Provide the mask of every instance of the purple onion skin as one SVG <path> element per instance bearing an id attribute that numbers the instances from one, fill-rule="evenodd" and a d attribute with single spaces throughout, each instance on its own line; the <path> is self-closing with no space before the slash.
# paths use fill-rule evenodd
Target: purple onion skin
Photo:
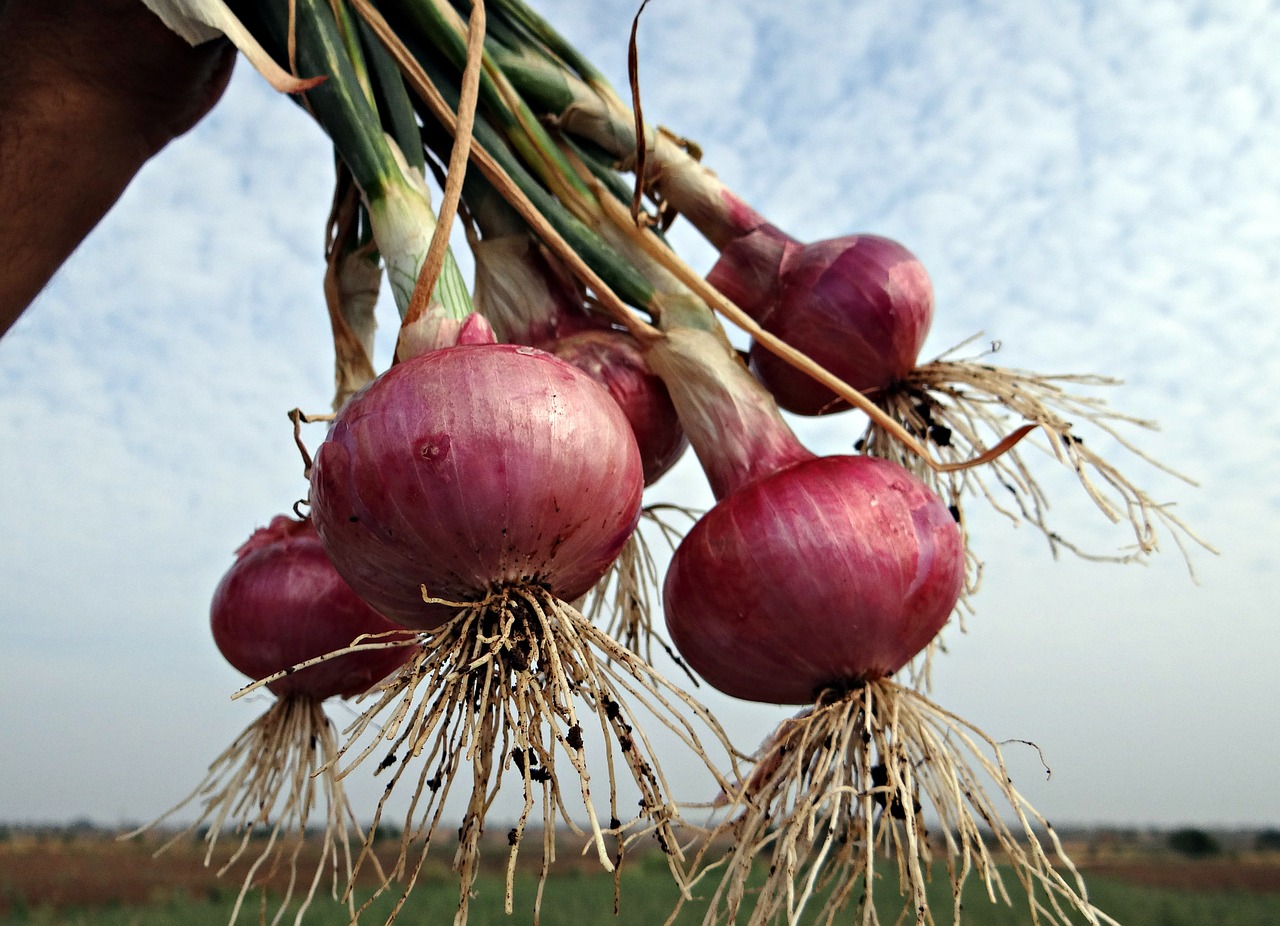
<path id="1" fill-rule="evenodd" d="M 231 665 L 252 679 L 261 679 L 303 661 L 346 647 L 361 634 L 383 633 L 400 629 L 365 603 L 334 569 L 312 524 L 281 515 L 257 532 L 237 551 L 237 560 L 215 589 L 211 609 L 211 627 L 216 645 Z M 278 697 L 299 696 L 322 699 L 360 695 L 400 667 L 411 656 L 411 646 L 347 654 L 278 679 L 267 686 Z"/>
<path id="2" fill-rule="evenodd" d="M 652 485 L 678 461 L 688 447 L 688 440 L 679 422 L 673 402 L 663 381 L 651 372 L 637 343 L 626 333 L 611 329 L 578 332 L 546 345 L 550 352 L 580 369 L 606 389 L 622 409 L 633 431 L 641 457 L 645 486 Z"/>
<path id="3" fill-rule="evenodd" d="M 804 353 L 857 390 L 872 395 L 903 379 L 915 366 L 932 321 L 934 299 L 931 281 L 919 260 L 899 243 L 876 235 L 855 235 L 803 245 L 766 222 L 726 244 L 707 279 L 772 334 Z M 754 341 L 750 351 L 751 367 L 784 410 L 811 416 L 849 408 L 831 391 Z"/>
<path id="4" fill-rule="evenodd" d="M 479 344 L 429 352 L 393 367 L 347 402 L 315 456 L 311 485 L 312 519 L 338 572 L 375 608 L 404 627 L 429 631 L 452 617 L 455 608 L 423 602 L 423 586 L 431 597 L 454 602 L 476 601 L 505 584 L 537 583 L 565 601 L 580 597 L 605 573 L 638 523 L 643 480 L 639 451 L 621 409 L 605 390 L 568 363 L 534 348 L 505 344 Z"/>
<path id="5" fill-rule="evenodd" d="M 923 649 L 945 624 L 958 599 L 964 576 L 965 555 L 960 531 L 946 506 L 918 479 L 891 461 L 859 456 L 817 457 L 785 467 L 724 497 L 691 530 L 673 555 L 663 587 L 667 625 L 675 646 L 692 669 L 719 691 L 744 700 L 785 704 L 810 704 L 823 688 L 849 686 L 893 674 Z"/>

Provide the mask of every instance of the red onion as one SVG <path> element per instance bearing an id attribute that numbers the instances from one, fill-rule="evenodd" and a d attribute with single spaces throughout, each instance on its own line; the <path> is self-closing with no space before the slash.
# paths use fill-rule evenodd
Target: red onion
<path id="1" fill-rule="evenodd" d="M 373 732 L 373 741 L 351 764 L 359 763 L 384 739 L 387 753 L 379 768 L 397 767 L 374 816 L 381 820 L 386 800 L 411 763 L 428 763 L 415 777 L 396 866 L 411 886 L 439 825 L 448 783 L 470 772 L 470 793 L 453 854 L 460 881 L 457 922 L 465 922 L 491 803 L 504 775 L 515 776 L 525 795 L 524 811 L 508 832 L 508 898 L 530 810 L 540 803 L 549 834 L 578 791 L 595 853 L 606 870 L 615 866 L 608 830 L 628 832 L 633 824 L 618 817 L 617 774 L 629 774 L 638 791 L 641 823 L 669 853 L 678 844 L 664 776 L 627 700 L 637 697 L 674 729 L 692 731 L 691 719 L 714 724 L 705 712 L 567 602 L 583 596 L 610 568 L 638 524 L 643 483 L 641 457 L 623 411 L 604 389 L 573 365 L 531 346 L 473 344 L 427 351 L 393 367 L 344 405 L 315 457 L 311 479 L 312 518 L 337 569 L 366 600 L 397 623 L 422 632 L 413 659 L 349 729 L 349 743 Z M 604 732 L 606 756 L 587 756 L 583 735 L 588 727 Z M 675 712 L 676 703 L 692 708 L 693 719 Z M 554 851 L 551 835 L 543 845 L 548 862 Z M 694 753 L 710 762 L 693 734 Z M 596 807 L 611 808 L 603 821 Z"/>
<path id="2" fill-rule="evenodd" d="M 674 643 L 692 668 L 714 687 L 736 698 L 777 703 L 810 703 L 824 687 L 842 688 L 893 674 L 923 649 L 945 624 L 959 596 L 964 573 L 964 551 L 959 528 L 946 507 L 923 483 L 895 463 L 870 457 L 835 456 L 794 464 L 726 496 L 691 529 L 671 560 L 664 588 L 667 622 Z"/>
<path id="3" fill-rule="evenodd" d="M 933 287 L 920 261 L 900 244 L 877 235 L 853 235 L 804 245 L 772 224 L 729 189 L 709 169 L 666 135 L 658 133 L 647 179 L 664 202 L 690 221 L 721 253 L 706 280 L 772 334 L 803 353 L 864 395 L 890 388 L 914 369 L 933 318 Z M 750 352 L 753 369 L 784 409 L 812 416 L 849 407 L 835 393 L 754 342 Z M 609 148 L 609 137 L 591 136 Z M 578 126 L 590 133 L 591 119 Z"/>
<path id="4" fill-rule="evenodd" d="M 449 619 L 455 609 L 423 601 L 424 594 L 453 602 L 475 602 L 505 585 L 539 586 L 565 601 L 580 597 L 603 575 L 637 524 L 643 483 L 638 449 L 621 409 L 598 384 L 569 364 L 535 348 L 478 343 L 428 352 L 395 366 L 347 403 L 317 453 L 312 475 L 312 519 L 339 573 L 375 608 L 404 627 L 429 630 Z"/>
<path id="5" fill-rule="evenodd" d="M 890 387 L 913 370 L 932 321 L 933 295 L 931 282 L 921 263 L 899 243 L 877 235 L 854 235 L 803 245 L 769 223 L 763 223 L 725 244 L 707 280 L 769 331 L 860 391 L 871 394 Z M 754 342 L 750 354 L 753 370 L 785 410 L 810 415 L 848 408 L 833 392 Z"/>
<path id="6" fill-rule="evenodd" d="M 211 626 L 216 645 L 230 664 L 251 678 L 262 679 L 304 661 L 346 647 L 362 634 L 378 634 L 400 629 L 370 607 L 343 581 L 329 560 L 311 523 L 280 515 L 257 531 L 236 551 L 237 560 L 216 587 L 211 608 Z M 401 666 L 410 656 L 409 646 L 349 653 L 271 681 L 267 687 L 279 697 L 294 695 L 322 699 L 360 695 Z"/>
<path id="7" fill-rule="evenodd" d="M 279 516 L 257 531 L 236 551 L 236 561 L 216 588 L 210 612 L 215 643 L 230 663 L 256 681 L 252 688 L 264 684 L 278 697 L 210 764 L 203 780 L 186 798 L 137 834 L 156 826 L 188 806 L 197 805 L 200 811 L 182 835 L 203 831 L 209 859 L 223 831 L 234 831 L 236 845 L 220 875 L 245 856 L 244 879 L 230 916 L 233 923 L 250 888 L 260 883 L 261 871 L 284 873 L 276 920 L 293 904 L 295 887 L 310 885 L 296 905 L 299 920 L 309 905 L 326 870 L 332 872 L 334 897 L 346 889 L 352 875 L 350 825 L 356 818 L 337 771 L 338 745 L 323 704 L 327 698 L 362 695 L 405 664 L 417 651 L 417 639 L 378 614 L 343 581 L 327 557 L 311 522 Z M 390 634 L 380 645 L 332 657 L 293 672 L 292 666 L 348 648 L 359 636 Z M 310 877 L 303 872 L 302 836 L 319 831 L 319 852 Z M 248 833 L 263 826 L 270 835 L 250 841 Z M 355 905 L 348 894 L 348 912 L 355 917 Z"/>
<path id="8" fill-rule="evenodd" d="M 809 703 L 823 687 L 846 687 L 892 674 L 925 647 L 943 626 L 959 598 L 966 559 L 960 530 L 947 507 L 917 478 L 890 460 L 847 456 L 818 458 L 803 448 L 734 357 L 705 332 L 675 331 L 651 351 L 650 362 L 667 379 L 688 434 L 709 476 L 718 502 L 688 533 L 673 555 L 664 586 L 667 625 L 675 645 L 692 669 L 721 691 L 744 699 L 783 703 Z M 705 373 L 695 373 L 698 358 Z"/>

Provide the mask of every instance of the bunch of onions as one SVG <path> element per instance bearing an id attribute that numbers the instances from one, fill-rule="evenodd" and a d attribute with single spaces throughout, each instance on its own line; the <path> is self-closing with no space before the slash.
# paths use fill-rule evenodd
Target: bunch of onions
<path id="1" fill-rule="evenodd" d="M 326 868 L 333 869 L 333 895 L 338 896 L 340 871 L 348 880 L 343 892 L 355 912 L 348 888 L 354 868 L 348 828 L 363 836 L 334 766 L 338 750 L 334 730 L 321 705 L 330 698 L 352 698 L 368 691 L 407 662 L 413 638 L 367 605 L 334 570 L 311 523 L 281 515 L 256 532 L 236 551 L 236 561 L 215 589 L 210 616 L 214 641 L 229 663 L 252 679 L 265 679 L 315 657 L 346 648 L 358 639 L 372 639 L 364 649 L 274 678 L 266 686 L 276 698 L 270 708 L 247 727 L 211 765 L 204 781 L 185 799 L 145 829 L 150 829 L 192 803 L 201 804 L 200 818 L 166 843 L 162 850 L 202 826 L 208 825 L 206 864 L 210 862 L 220 833 L 229 825 L 240 840 L 218 874 L 225 873 L 252 849 L 259 852 L 247 872 L 231 918 L 234 923 L 249 887 L 270 882 L 278 875 L 279 860 L 287 855 L 288 873 L 280 906 L 282 912 L 293 897 L 307 828 L 319 821 L 323 832 L 320 857 L 301 904 L 302 911 L 311 903 Z M 258 838 L 262 827 L 268 829 L 265 841 Z"/>
<path id="2" fill-rule="evenodd" d="M 412 658 L 350 730 L 348 768 L 384 748 L 379 769 L 394 768 L 375 825 L 395 784 L 418 769 L 394 876 L 412 889 L 464 765 L 472 778 L 455 861 L 461 888 L 455 923 L 465 923 L 487 812 L 506 772 L 518 776 L 525 804 L 509 839 L 506 910 L 511 911 L 515 859 L 531 812 L 541 803 L 544 878 L 574 773 L 599 861 L 612 869 L 632 837 L 653 833 L 687 890 L 667 784 L 625 697 L 657 716 L 710 767 L 694 721 L 721 735 L 704 710 L 570 605 L 599 583 L 638 525 L 642 488 L 666 462 L 637 448 L 644 431 L 618 404 L 635 390 L 615 384 L 617 325 L 640 337 L 627 348 L 661 379 L 718 500 L 675 549 L 663 591 L 668 629 L 684 661 L 718 689 L 740 698 L 805 706 L 764 742 L 749 773 L 721 778 L 726 815 L 693 861 L 703 877 L 722 870 L 707 922 L 736 922 L 757 854 L 772 861 L 749 922 L 796 921 L 818 888 L 829 890 L 828 922 L 862 884 L 861 921 L 874 924 L 875 858 L 886 848 L 900 871 L 906 917 L 932 922 L 923 890 L 934 846 L 923 826 L 926 813 L 940 822 L 958 922 L 961 886 L 975 870 L 992 898 L 1007 896 L 987 845 L 992 836 L 1026 892 L 1033 920 L 1102 922 L 1048 825 L 1011 786 L 997 742 L 894 679 L 928 647 L 954 610 L 967 581 L 960 496 L 987 488 L 975 471 L 939 468 L 995 458 L 994 479 L 1013 487 L 1020 513 L 1045 530 L 1040 491 L 1011 447 L 1031 426 L 1005 438 L 1011 414 L 1043 428 L 1104 511 L 1126 510 L 1144 552 L 1155 547 L 1151 518 L 1181 525 L 1076 440 L 1056 409 L 1077 409 L 1109 431 L 1110 412 L 1059 391 L 1055 381 L 962 362 L 918 363 L 934 303 L 921 263 L 898 244 L 870 234 L 804 246 L 752 211 L 699 164 L 694 147 L 662 131 L 648 135 L 590 65 L 519 0 L 493 4 L 495 30 L 485 29 L 486 4 L 408 3 L 385 9 L 302 0 L 263 11 L 229 0 L 273 39 L 276 57 L 331 76 L 308 100 L 352 172 L 403 314 L 396 364 L 340 409 L 311 473 L 311 511 L 325 549 L 340 573 L 370 605 L 416 635 Z M 577 279 L 541 306 L 508 296 L 508 311 L 485 306 L 507 345 L 480 338 L 485 326 L 462 318 L 456 273 L 430 271 L 444 236 L 420 259 L 430 217 L 418 159 L 437 122 L 459 142 L 449 151 L 444 203 L 454 202 L 467 163 L 480 168 Z M 778 405 L 809 415 L 839 410 L 837 396 L 766 353 L 808 352 L 792 360 L 874 418 L 861 443 L 868 456 L 814 457 L 784 425 Z M 722 252 L 708 284 L 644 227 L 642 192 L 667 216 L 683 212 Z M 478 258 L 482 302 L 525 287 L 510 280 L 544 258 L 521 224 L 514 242 L 486 233 L 494 258 Z M 604 736 L 609 785 L 607 825 L 591 797 L 581 718 L 593 713 Z M 738 361 L 707 303 L 754 335 L 750 371 Z M 630 216 L 606 188 L 619 166 L 640 177 Z M 619 812 L 615 768 L 625 766 L 642 797 L 637 817 Z M 608 313 L 609 325 L 582 311 L 584 286 Z M 1022 825 L 1014 834 L 988 795 L 1005 799 Z M 447 313 L 422 315 L 427 292 Z M 609 369 L 601 388 L 582 369 Z M 1066 868 L 1056 870 L 1037 823 Z M 406 81 L 422 102 L 405 102 Z"/>
<path id="3" fill-rule="evenodd" d="M 830 890 L 820 917 L 828 923 L 858 889 L 860 922 L 878 923 L 873 898 L 876 853 L 887 847 L 901 876 L 905 915 L 931 923 L 924 893 L 933 852 L 924 825 L 926 803 L 942 825 L 958 923 L 961 887 L 971 871 L 979 874 L 992 897 L 1007 896 L 981 828 L 987 826 L 1028 894 L 1031 911 L 1066 926 L 1069 909 L 1100 923 L 1076 871 L 1062 855 L 1070 879 L 1056 871 L 1032 823 L 1042 824 L 1060 854 L 1056 835 L 1010 784 L 998 746 L 985 734 L 890 678 L 927 646 L 949 618 L 962 588 L 966 556 L 960 531 L 948 507 L 917 478 L 893 462 L 862 456 L 815 457 L 796 440 L 772 402 L 717 336 L 705 331 L 673 328 L 649 350 L 650 363 L 667 381 L 718 502 L 687 534 L 673 556 L 663 588 L 668 630 L 689 667 L 721 692 L 750 701 L 809 705 L 780 726 L 757 754 L 755 769 L 724 795 L 728 816 L 711 834 L 695 863 L 722 872 L 705 923 L 736 923 L 749 883 L 758 893 L 747 923 L 796 922 L 819 886 Z M 1015 836 L 986 794 L 990 788 L 1009 801 L 1023 825 Z M 769 858 L 766 880 L 757 886 L 751 875 L 762 852 Z M 730 846 L 724 859 L 708 859 L 726 841 Z"/>
<path id="4" fill-rule="evenodd" d="M 716 729 L 706 712 L 566 603 L 583 595 L 602 577 L 638 523 L 643 478 L 639 454 L 627 420 L 609 394 L 575 367 L 539 349 L 509 344 L 472 343 L 477 325 L 467 320 L 457 345 L 427 351 L 393 366 L 345 405 L 317 452 L 311 476 L 311 517 L 336 568 L 365 599 L 401 626 L 419 632 L 422 644 L 411 661 L 355 725 L 346 752 L 371 728 L 377 735 L 350 763 L 357 764 L 386 742 L 392 744 L 378 767 L 396 767 L 374 821 L 376 826 L 394 786 L 417 764 L 417 778 L 394 876 L 403 877 L 405 895 L 412 888 L 441 819 L 444 803 L 467 762 L 473 775 L 455 863 L 461 879 L 456 922 L 465 923 L 488 808 L 505 772 L 514 772 L 524 794 L 523 811 L 511 831 L 506 903 L 511 911 L 515 861 L 530 813 L 541 803 L 545 878 L 559 821 L 570 821 L 565 763 L 578 783 L 590 838 L 603 867 L 613 869 L 630 834 L 653 833 L 676 867 L 679 853 L 666 781 L 627 701 L 640 703 L 678 732 L 704 759 L 693 724 L 700 718 Z M 606 737 L 609 818 L 601 822 L 591 792 L 583 737 L 596 726 Z M 617 804 L 617 766 L 627 768 L 641 796 L 639 816 L 632 820 Z M 422 852 L 411 863 L 408 849 L 421 838 Z"/>

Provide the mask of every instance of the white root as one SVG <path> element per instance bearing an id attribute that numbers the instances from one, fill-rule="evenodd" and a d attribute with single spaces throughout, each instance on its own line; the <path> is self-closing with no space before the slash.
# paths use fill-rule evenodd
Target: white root
<path id="1" fill-rule="evenodd" d="M 121 837 L 129 839 L 153 829 L 183 809 L 198 803 L 202 809 L 199 818 L 162 844 L 156 855 L 207 826 L 205 864 L 211 864 L 219 838 L 226 832 L 239 840 L 217 872 L 220 878 L 243 859 L 251 859 L 229 921 L 234 924 L 251 887 L 279 889 L 282 870 L 285 880 L 272 926 L 281 920 L 296 894 L 308 826 L 324 814 L 319 858 L 302 895 L 294 920 L 298 924 L 316 895 L 327 867 L 332 870 L 331 896 L 349 896 L 354 873 L 351 834 L 361 841 L 365 838 L 332 764 L 338 753 L 336 736 L 319 700 L 303 696 L 285 696 L 258 718 L 210 765 L 207 776 L 191 794 L 153 822 Z M 354 905 L 348 900 L 349 911 L 354 915 Z"/>
<path id="2" fill-rule="evenodd" d="M 372 857 L 371 845 L 390 798 L 405 777 L 412 790 L 397 858 L 388 867 L 381 886 L 357 912 L 394 886 L 401 894 L 386 922 L 393 921 L 413 888 L 442 823 L 446 799 L 470 766 L 470 789 L 453 864 L 460 881 L 455 924 L 465 924 L 477 872 L 486 814 L 505 777 L 514 773 L 524 797 L 520 818 L 507 834 L 506 908 L 513 910 L 515 864 L 530 816 L 540 807 L 543 836 L 541 877 L 534 905 L 535 923 L 559 825 L 585 838 L 605 870 L 614 870 L 637 839 L 656 839 L 678 884 L 684 885 L 684 854 L 678 838 L 679 811 L 652 745 L 636 719 L 640 710 L 659 720 L 727 788 L 703 741 L 708 735 L 730 759 L 738 755 L 708 711 L 571 607 L 537 586 L 503 587 L 478 603 L 455 603 L 460 612 L 440 629 L 422 634 L 416 655 L 373 697 L 373 702 L 345 732 L 346 742 L 339 751 L 343 777 L 376 752 L 385 752 L 377 770 L 392 770 L 355 869 Z M 617 798 L 618 775 L 627 774 L 641 796 L 637 815 L 620 810 Z M 583 724 L 594 722 L 604 735 L 605 755 L 588 762 Z M 606 773 L 608 819 L 603 818 L 591 787 L 591 771 L 600 772 Z M 387 645 L 371 641 L 355 648 Z"/>
<path id="3" fill-rule="evenodd" d="M 1093 387 L 1118 385 L 1118 380 L 1092 375 L 1047 375 L 999 367 L 975 360 L 948 359 L 947 355 L 914 369 L 903 382 L 877 401 L 912 433 L 931 443 L 946 463 L 978 457 L 1007 433 L 1012 418 L 1035 424 L 1050 440 L 1045 452 L 1072 469 L 1094 505 L 1113 523 L 1128 523 L 1133 533 L 1133 546 L 1110 555 L 1088 551 L 1063 537 L 1048 524 L 1049 500 L 1022 456 L 1020 444 L 983 466 L 941 473 L 920 465 L 917 459 L 873 421 L 858 444 L 866 453 L 893 459 L 922 477 L 958 513 L 969 495 L 979 496 L 1014 523 L 1028 522 L 1044 534 L 1054 555 L 1065 549 L 1087 559 L 1120 562 L 1140 561 L 1159 550 L 1162 529 L 1172 537 L 1194 578 L 1189 548 L 1193 545 L 1217 552 L 1174 513 L 1170 504 L 1157 502 L 1099 453 L 1073 425 L 1084 421 L 1140 460 L 1193 486 L 1192 480 L 1160 463 L 1122 433 L 1122 427 L 1156 430 L 1154 423 L 1111 410 L 1102 399 L 1068 391 L 1075 386 Z"/>
<path id="4" fill-rule="evenodd" d="M 852 902 L 856 922 L 869 926 L 881 923 L 875 902 L 879 861 L 896 869 L 902 910 L 893 922 L 935 923 L 926 892 L 937 852 L 945 864 L 952 895 L 952 923 L 961 924 L 961 895 L 966 882 L 975 874 L 991 902 L 1013 903 L 1001 866 L 1021 885 L 1031 924 L 1115 924 L 1089 902 L 1085 885 L 1050 826 L 1011 785 L 998 744 L 984 733 L 910 689 L 882 679 L 846 692 L 831 692 L 811 708 L 784 722 L 760 750 L 754 772 L 726 794 L 727 817 L 710 833 L 694 861 L 694 886 L 716 878 L 704 926 L 744 922 L 754 926 L 782 922 L 797 924 L 808 905 L 823 897 L 818 915 L 804 922 L 830 922 Z M 1006 802 L 1017 823 L 1007 825 L 992 797 Z"/>
<path id="5" fill-rule="evenodd" d="M 662 541 L 674 552 L 685 532 L 668 514 L 674 513 L 694 524 L 700 515 L 697 511 L 671 504 L 656 504 L 642 508 L 642 519 L 609 571 L 578 605 L 584 615 L 625 648 L 652 665 L 655 647 L 661 650 L 697 685 L 680 656 L 655 626 L 653 614 L 661 608 L 661 578 L 659 569 L 646 535 L 646 528 L 657 530 Z"/>

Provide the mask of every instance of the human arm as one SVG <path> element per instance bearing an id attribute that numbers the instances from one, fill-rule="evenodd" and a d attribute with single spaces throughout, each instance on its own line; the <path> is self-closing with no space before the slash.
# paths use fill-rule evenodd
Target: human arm
<path id="1" fill-rule="evenodd" d="M 6 332 L 69 256 L 117 200 L 139 169 L 171 140 L 194 126 L 222 95 L 230 76 L 236 50 L 222 39 L 193 48 L 167 28 L 138 0 L 0 0 L 0 335 Z"/>

